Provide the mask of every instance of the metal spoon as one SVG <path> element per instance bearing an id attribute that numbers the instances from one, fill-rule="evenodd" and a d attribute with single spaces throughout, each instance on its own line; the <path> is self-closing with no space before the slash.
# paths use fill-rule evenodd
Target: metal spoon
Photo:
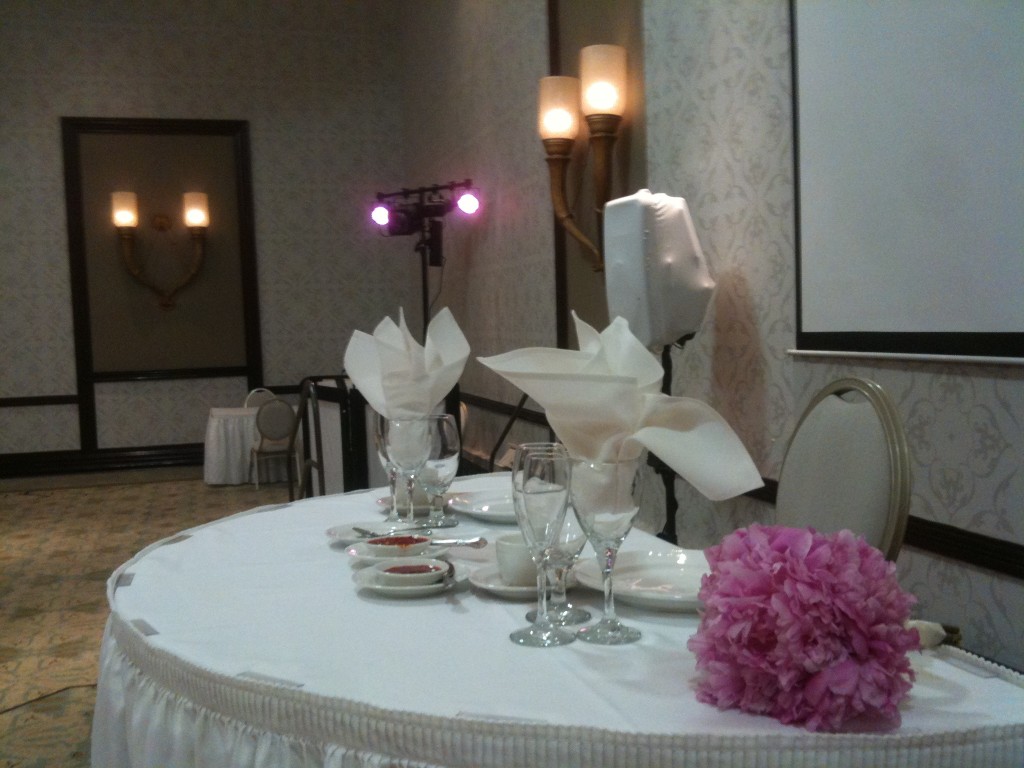
<path id="1" fill-rule="evenodd" d="M 478 536 L 478 537 L 460 539 L 456 538 L 445 539 L 443 538 L 436 538 L 432 539 L 432 544 L 439 546 L 478 548 L 485 547 L 488 543 L 486 539 Z"/>
<path id="2" fill-rule="evenodd" d="M 351 529 L 362 537 L 369 538 L 392 535 L 396 533 L 405 532 L 417 532 L 422 535 L 431 535 L 434 528 L 443 528 L 456 527 L 459 521 L 451 521 L 453 522 L 427 523 L 391 528 L 385 531 L 375 531 L 355 526 Z"/>

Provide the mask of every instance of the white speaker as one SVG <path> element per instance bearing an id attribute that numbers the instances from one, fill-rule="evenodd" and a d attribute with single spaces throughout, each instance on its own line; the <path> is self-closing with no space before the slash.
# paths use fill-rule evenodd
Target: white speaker
<path id="1" fill-rule="evenodd" d="M 711 276 L 684 198 L 642 189 L 635 194 L 609 201 L 604 210 L 605 280 L 610 319 L 620 316 L 627 320 L 634 335 L 648 348 L 661 347 L 697 330 L 701 324 L 715 284 Z"/>

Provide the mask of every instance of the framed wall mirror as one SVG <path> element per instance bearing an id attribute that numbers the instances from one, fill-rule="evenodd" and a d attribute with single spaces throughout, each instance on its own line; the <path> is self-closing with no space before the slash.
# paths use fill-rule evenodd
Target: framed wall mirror
<path id="1" fill-rule="evenodd" d="M 96 449 L 96 383 L 195 378 L 244 377 L 252 387 L 262 378 L 248 125 L 246 121 L 100 118 L 67 117 L 62 119 L 66 198 L 82 450 Z"/>

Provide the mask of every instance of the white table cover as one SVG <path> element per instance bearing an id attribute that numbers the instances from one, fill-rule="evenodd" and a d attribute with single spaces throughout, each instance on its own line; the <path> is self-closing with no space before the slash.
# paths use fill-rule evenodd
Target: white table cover
<path id="1" fill-rule="evenodd" d="M 205 436 L 204 449 L 204 482 L 211 485 L 238 485 L 255 481 L 249 472 L 250 452 L 258 433 L 256 426 L 257 407 L 215 407 L 210 409 Z M 287 479 L 287 466 L 284 456 L 261 462 L 261 482 L 280 482 Z"/>
<path id="2" fill-rule="evenodd" d="M 464 585 L 443 594 L 408 600 L 387 599 L 356 590 L 351 556 L 327 543 L 327 527 L 381 518 L 376 491 L 320 498 L 252 510 L 153 544 L 116 571 L 107 584 L 111 613 L 103 643 L 92 743 L 93 766 L 197 766 L 278 768 L 292 766 L 523 766 L 663 768 L 678 766 L 973 766 L 1019 768 L 1024 764 L 1024 681 L 1020 675 L 952 648 L 914 655 L 917 682 L 902 708 L 903 726 L 888 734 L 814 734 L 764 718 L 697 703 L 692 688 L 694 660 L 685 643 L 698 624 L 696 615 L 644 611 L 619 604 L 620 617 L 644 631 L 636 645 L 608 648 L 579 643 L 545 650 L 512 645 L 507 634 L 523 625 L 528 602 L 504 600 Z M 493 546 L 481 550 L 451 549 L 451 558 L 474 567 L 493 563 Z M 507 475 L 461 479 L 455 487 L 477 491 L 508 483 Z M 644 532 L 633 531 L 624 549 L 661 550 L 669 546 Z M 507 530 L 463 517 L 455 533 L 494 535 Z M 599 594 L 581 587 L 570 594 L 600 614 Z"/>

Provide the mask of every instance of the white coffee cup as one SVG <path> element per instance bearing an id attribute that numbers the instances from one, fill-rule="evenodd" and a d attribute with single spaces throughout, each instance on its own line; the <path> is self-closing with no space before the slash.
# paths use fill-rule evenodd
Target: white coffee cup
<path id="1" fill-rule="evenodd" d="M 537 584 L 537 569 L 521 532 L 500 535 L 495 542 L 498 570 L 502 581 L 509 586 L 529 586 Z"/>

